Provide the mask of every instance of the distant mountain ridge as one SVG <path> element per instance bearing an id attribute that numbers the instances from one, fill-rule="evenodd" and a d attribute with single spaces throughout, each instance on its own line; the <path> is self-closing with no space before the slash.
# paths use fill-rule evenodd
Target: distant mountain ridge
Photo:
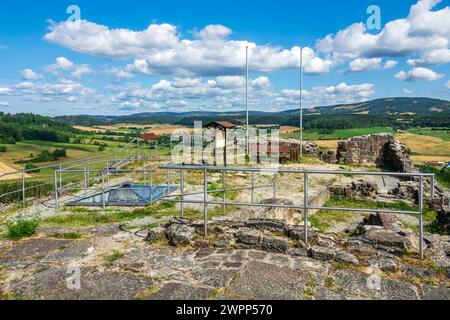
<path id="1" fill-rule="evenodd" d="M 328 106 L 320 106 L 304 109 L 304 114 L 313 116 L 326 115 L 368 115 L 375 116 L 416 115 L 420 116 L 441 115 L 450 115 L 450 101 L 429 98 L 417 97 L 401 97 L 399 98 L 386 98 L 350 104 L 343 104 Z M 233 119 L 241 117 L 245 117 L 246 111 L 226 111 L 222 112 L 204 111 L 191 111 L 187 112 L 149 112 L 120 116 L 107 116 L 103 115 L 93 116 L 84 115 L 55 117 L 55 119 L 71 125 L 99 125 L 113 123 L 174 123 L 183 119 L 189 120 L 196 119 L 220 120 Z M 268 119 L 273 118 L 274 122 L 280 119 L 297 115 L 299 112 L 299 108 L 278 112 L 249 111 L 249 116 Z"/>
<path id="2" fill-rule="evenodd" d="M 362 114 L 381 115 L 386 114 L 390 115 L 407 114 L 450 114 L 450 101 L 428 98 L 414 97 L 416 98 L 403 97 L 399 98 L 386 98 L 351 104 L 343 104 L 328 106 L 322 106 L 306 109 L 306 114 L 325 115 L 332 114 L 336 115 L 353 114 Z M 298 108 L 281 112 L 283 114 L 294 114 L 299 112 Z"/>

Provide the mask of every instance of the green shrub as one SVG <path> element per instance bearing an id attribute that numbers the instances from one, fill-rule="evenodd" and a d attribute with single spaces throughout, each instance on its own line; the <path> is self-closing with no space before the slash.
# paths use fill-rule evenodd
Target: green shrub
<path id="1" fill-rule="evenodd" d="M 40 171 L 41 170 L 36 168 L 40 168 L 32 163 L 27 163 L 25 166 L 25 170 L 33 170 L 32 173 L 39 173 Z"/>
<path id="2" fill-rule="evenodd" d="M 30 219 L 19 218 L 13 221 L 9 221 L 6 223 L 7 229 L 7 238 L 11 240 L 19 240 L 23 238 L 30 237 L 36 233 L 36 230 L 40 223 L 39 219 L 36 218 Z"/>
<path id="3" fill-rule="evenodd" d="M 7 151 L 7 147 L 5 146 L 0 146 L 0 153 L 6 153 Z"/>

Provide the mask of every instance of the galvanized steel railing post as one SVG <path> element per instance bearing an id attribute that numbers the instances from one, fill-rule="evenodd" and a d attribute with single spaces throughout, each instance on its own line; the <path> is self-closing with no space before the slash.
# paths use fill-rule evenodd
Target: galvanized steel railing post
<path id="1" fill-rule="evenodd" d="M 144 158 L 143 163 L 143 180 L 145 185 L 146 183 L 146 171 L 147 173 L 146 166 L 146 162 Z"/>
<path id="2" fill-rule="evenodd" d="M 275 200 L 276 196 L 276 173 L 274 173 L 273 176 L 273 197 Z"/>
<path id="3" fill-rule="evenodd" d="M 204 172 L 204 236 L 207 237 L 208 227 L 207 229 L 208 217 L 208 207 L 207 203 L 208 199 L 208 184 L 207 173 L 207 169 L 205 169 Z"/>
<path id="4" fill-rule="evenodd" d="M 25 170 L 22 170 L 22 206 L 24 210 L 26 206 L 26 191 L 25 174 Z"/>
<path id="5" fill-rule="evenodd" d="M 181 215 L 182 216 L 184 216 L 184 170 L 182 169 L 180 169 L 180 184 L 181 200 L 182 202 L 180 203 Z"/>
<path id="6" fill-rule="evenodd" d="M 434 203 L 435 187 L 435 176 L 433 176 L 431 180 L 431 197 L 430 202 L 431 200 L 430 205 L 433 209 L 434 207 Z"/>
<path id="7" fill-rule="evenodd" d="M 149 172 L 150 186 L 150 203 L 153 204 L 153 170 L 151 167 Z"/>
<path id="8" fill-rule="evenodd" d="M 105 191 L 105 186 L 104 175 L 104 171 L 103 169 L 101 173 L 102 187 L 102 208 L 104 209 L 106 208 Z"/>
<path id="9" fill-rule="evenodd" d="M 55 202 L 55 208 L 58 209 L 59 209 L 58 196 L 58 184 L 57 175 L 57 171 L 54 171 L 54 186 Z"/>
<path id="10" fill-rule="evenodd" d="M 419 193 L 419 243 L 419 247 L 420 259 L 424 259 L 424 249 L 423 236 L 424 232 L 423 227 L 423 177 L 421 174 L 420 178 Z"/>
<path id="11" fill-rule="evenodd" d="M 308 200 L 308 173 L 309 172 L 305 171 L 304 176 L 304 238 L 305 244 L 308 248 L 308 205 L 309 207 Z"/>
<path id="12" fill-rule="evenodd" d="M 88 188 L 88 183 L 87 172 L 87 168 L 85 164 L 84 166 L 84 193 L 86 193 Z"/>
<path id="13" fill-rule="evenodd" d="M 223 197 L 222 195 L 223 201 L 223 213 L 225 216 L 226 212 L 226 204 L 225 206 L 226 198 L 226 179 L 225 174 L 226 174 L 224 170 L 222 170 L 222 181 Z"/>
<path id="14" fill-rule="evenodd" d="M 90 161 L 88 160 L 86 162 L 87 174 L 88 188 L 90 184 Z"/>
<path id="15" fill-rule="evenodd" d="M 251 197 L 251 202 L 253 205 L 254 201 L 254 197 L 255 183 L 255 173 L 252 171 L 251 175 L 252 179 Z"/>
<path id="16" fill-rule="evenodd" d="M 62 164 L 60 164 L 59 167 L 59 190 L 62 191 Z"/>

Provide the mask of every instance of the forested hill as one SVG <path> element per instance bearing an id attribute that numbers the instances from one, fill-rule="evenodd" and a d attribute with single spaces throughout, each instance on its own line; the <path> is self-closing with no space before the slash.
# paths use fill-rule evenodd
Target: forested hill
<path id="1" fill-rule="evenodd" d="M 335 128 L 353 126 L 357 124 L 365 127 L 373 125 L 387 125 L 399 128 L 421 126 L 450 127 L 450 101 L 427 98 L 406 98 L 379 99 L 360 103 L 319 107 L 305 109 L 305 126 Z M 169 112 L 149 113 L 144 113 L 122 116 L 88 116 L 84 115 L 55 117 L 55 119 L 69 125 L 79 125 L 90 126 L 122 123 L 143 124 L 154 124 L 158 123 L 171 124 L 179 124 L 191 126 L 195 120 L 206 122 L 215 121 L 229 121 L 239 124 L 245 123 L 245 111 L 223 112 L 198 111 L 178 113 Z M 255 111 L 250 111 L 250 124 L 273 124 L 298 126 L 299 108 L 275 113 Z M 322 115 L 327 115 L 326 119 Z"/>
<path id="2" fill-rule="evenodd" d="M 26 114 L 24 113 L 11 115 L 0 112 L 0 143 L 15 143 L 16 141 L 27 140 L 39 140 L 61 142 L 68 142 L 70 133 L 76 130 L 66 124 L 48 117 L 32 114 Z"/>
<path id="3" fill-rule="evenodd" d="M 403 97 L 399 98 L 394 98 L 380 99 L 352 104 L 347 104 L 328 106 L 317 107 L 305 110 L 307 114 L 315 114 L 328 115 L 332 114 L 336 115 L 351 114 L 391 115 L 408 114 L 421 114 L 425 115 L 432 114 L 450 114 L 450 102 L 443 100 L 427 98 L 416 98 Z M 299 112 L 297 108 L 292 110 L 284 111 L 283 114 L 295 114 Z"/>

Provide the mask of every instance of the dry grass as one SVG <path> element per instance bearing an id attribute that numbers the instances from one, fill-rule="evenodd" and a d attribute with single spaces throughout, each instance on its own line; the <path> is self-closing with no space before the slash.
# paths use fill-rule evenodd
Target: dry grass
<path id="1" fill-rule="evenodd" d="M 146 133 L 153 133 L 157 135 L 169 135 L 173 133 L 174 131 L 178 130 L 182 130 L 191 132 L 194 130 L 193 129 L 185 127 L 185 126 L 172 125 L 168 125 L 166 126 L 162 126 L 153 128 L 146 131 Z"/>
<path id="2" fill-rule="evenodd" d="M 6 173 L 18 170 L 19 169 L 15 168 L 9 166 L 4 163 L 0 162 L 0 175 Z M 13 180 L 19 179 L 23 176 L 19 173 L 18 174 L 14 174 L 5 176 L 0 176 L 0 181 Z M 28 173 L 25 177 L 29 177 Z"/>
<path id="3" fill-rule="evenodd" d="M 422 164 L 426 162 L 432 161 L 439 162 L 450 162 L 450 156 L 411 156 L 411 160 L 416 163 Z"/>
<path id="4" fill-rule="evenodd" d="M 410 133 L 402 133 L 396 137 L 402 143 L 408 148 L 410 149 L 413 154 L 418 156 L 422 156 L 422 160 L 426 159 L 426 161 L 435 159 L 429 158 L 429 156 L 450 157 L 450 141 L 445 141 L 440 138 L 422 135 L 417 135 Z"/>
<path id="5" fill-rule="evenodd" d="M 101 133 L 105 133 L 107 130 L 99 128 L 94 127 L 80 126 L 73 126 L 73 128 L 81 131 L 88 132 Z"/>
<path id="6" fill-rule="evenodd" d="M 286 134 L 296 132 L 300 131 L 298 127 L 288 126 L 281 126 L 280 129 L 280 134 Z"/>
<path id="7" fill-rule="evenodd" d="M 318 146 L 323 148 L 332 149 L 336 150 L 338 146 L 339 140 L 316 140 L 318 141 L 314 141 Z"/>

